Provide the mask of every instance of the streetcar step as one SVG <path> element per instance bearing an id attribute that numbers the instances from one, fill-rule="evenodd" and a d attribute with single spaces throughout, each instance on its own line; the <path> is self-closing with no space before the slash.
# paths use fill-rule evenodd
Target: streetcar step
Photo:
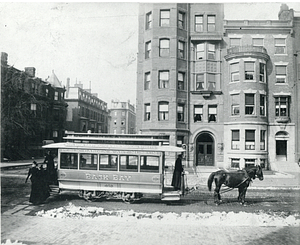
<path id="1" fill-rule="evenodd" d="M 161 200 L 164 201 L 175 201 L 180 200 L 180 196 L 181 192 L 175 191 L 171 191 L 173 192 L 168 192 L 162 193 Z"/>

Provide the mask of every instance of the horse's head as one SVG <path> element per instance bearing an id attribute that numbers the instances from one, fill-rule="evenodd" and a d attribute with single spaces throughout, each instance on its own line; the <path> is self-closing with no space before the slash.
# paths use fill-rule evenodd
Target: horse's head
<path id="1" fill-rule="evenodd" d="M 262 181 L 264 179 L 263 174 L 262 168 L 258 165 L 257 166 L 246 168 L 246 171 L 248 175 L 251 179 L 255 179 L 257 177 Z"/>
<path id="2" fill-rule="evenodd" d="M 263 174 L 263 173 L 262 169 L 260 165 L 257 165 L 256 168 L 256 175 L 259 179 L 261 181 L 264 179 Z"/>

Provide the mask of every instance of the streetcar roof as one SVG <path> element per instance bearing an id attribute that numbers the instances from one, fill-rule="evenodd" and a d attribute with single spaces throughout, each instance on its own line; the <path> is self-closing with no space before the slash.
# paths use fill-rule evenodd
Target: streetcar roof
<path id="1" fill-rule="evenodd" d="M 119 150 L 125 150 L 142 151 L 149 150 L 147 151 L 167 152 L 182 152 L 186 151 L 183 148 L 174 146 L 166 145 L 131 145 L 109 144 L 100 144 L 84 143 L 62 142 L 60 143 L 55 143 L 42 146 L 43 148 L 56 149 L 94 149 L 98 150 L 96 149 Z"/>

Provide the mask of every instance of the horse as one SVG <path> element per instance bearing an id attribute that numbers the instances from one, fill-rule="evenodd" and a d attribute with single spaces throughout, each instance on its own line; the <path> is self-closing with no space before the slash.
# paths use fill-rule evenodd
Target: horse
<path id="1" fill-rule="evenodd" d="M 208 179 L 207 183 L 209 191 L 211 191 L 213 181 L 215 182 L 214 197 L 214 201 L 218 206 L 222 202 L 220 194 L 220 190 L 223 183 L 226 187 L 230 187 L 223 192 L 231 190 L 237 187 L 239 191 L 238 200 L 242 205 L 245 205 L 245 197 L 247 189 L 249 186 L 251 181 L 257 177 L 262 181 L 264 177 L 263 176 L 262 168 L 258 165 L 256 166 L 252 166 L 239 170 L 227 171 L 229 170 L 220 170 L 211 173 Z"/>

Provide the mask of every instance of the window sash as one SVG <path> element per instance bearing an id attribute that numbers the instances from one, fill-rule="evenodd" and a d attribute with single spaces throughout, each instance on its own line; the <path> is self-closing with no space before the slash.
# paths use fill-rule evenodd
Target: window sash
<path id="1" fill-rule="evenodd" d="M 245 133 L 245 141 L 248 142 L 255 142 L 255 130 L 246 130 Z"/>
<path id="2" fill-rule="evenodd" d="M 254 100 L 254 94 L 245 94 L 245 105 L 255 105 Z"/>
<path id="3" fill-rule="evenodd" d="M 232 130 L 232 141 L 239 141 L 240 139 L 240 131 L 238 130 Z"/>

